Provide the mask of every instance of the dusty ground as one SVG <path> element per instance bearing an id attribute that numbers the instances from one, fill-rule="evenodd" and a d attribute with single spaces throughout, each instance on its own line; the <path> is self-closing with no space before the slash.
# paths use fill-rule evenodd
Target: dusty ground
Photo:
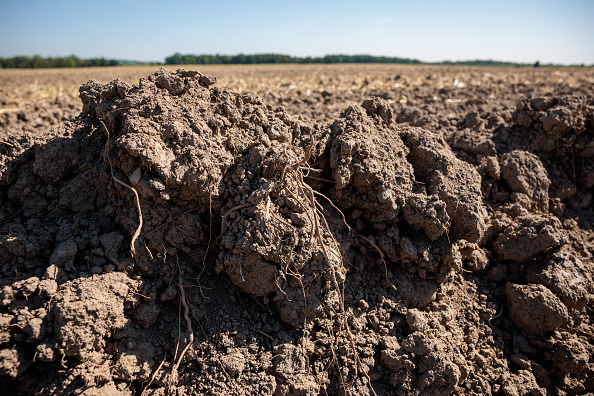
<path id="1" fill-rule="evenodd" d="M 0 71 L 0 384 L 3 394 L 194 394 L 289 395 L 586 394 L 594 391 L 593 259 L 594 251 L 594 69 L 505 69 L 376 65 L 296 66 L 212 67 L 176 72 L 148 68 Z"/>

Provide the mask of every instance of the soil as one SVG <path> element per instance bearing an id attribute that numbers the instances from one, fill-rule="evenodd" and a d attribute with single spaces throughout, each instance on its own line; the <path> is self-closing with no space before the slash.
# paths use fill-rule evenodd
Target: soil
<path id="1" fill-rule="evenodd" d="M 322 67 L 290 70 L 262 69 L 256 76 L 248 69 L 226 69 L 221 82 L 196 70 L 158 70 L 132 84 L 124 78 L 101 83 L 92 79 L 80 87 L 77 104 L 71 93 L 58 95 L 55 100 L 20 98 L 6 87 L 0 115 L 0 388 L 3 394 L 163 395 L 174 394 L 301 395 L 584 394 L 594 392 L 594 204 L 594 72 L 590 69 L 531 70 L 439 68 L 363 69 L 344 65 L 344 73 Z"/>

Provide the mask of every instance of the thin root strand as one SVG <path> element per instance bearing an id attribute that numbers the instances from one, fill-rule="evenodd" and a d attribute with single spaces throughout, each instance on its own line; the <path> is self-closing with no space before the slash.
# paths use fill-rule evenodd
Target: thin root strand
<path id="1" fill-rule="evenodd" d="M 135 232 L 131 240 L 130 247 L 131 253 L 136 262 L 138 261 L 137 252 L 136 253 L 135 243 L 140 235 L 143 224 L 143 217 L 138 194 L 135 188 L 124 182 L 118 179 L 115 175 L 113 167 L 109 153 L 110 149 L 110 133 L 102 119 L 100 121 L 106 132 L 107 136 L 107 140 L 105 148 L 106 150 L 106 157 L 108 161 L 112 178 L 115 182 L 131 190 L 135 197 L 135 202 L 138 214 L 139 223 Z"/>

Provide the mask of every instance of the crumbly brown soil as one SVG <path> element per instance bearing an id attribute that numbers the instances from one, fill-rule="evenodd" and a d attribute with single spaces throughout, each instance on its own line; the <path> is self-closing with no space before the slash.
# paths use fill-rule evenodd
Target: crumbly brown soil
<path id="1" fill-rule="evenodd" d="M 80 87 L 78 103 L 67 87 L 58 95 L 28 97 L 9 84 L 3 86 L 0 121 L 0 388 L 4 394 L 173 394 L 303 395 L 584 394 L 594 391 L 594 209 L 594 72 L 590 69 L 535 70 L 434 68 L 292 66 L 287 68 L 221 69 L 222 81 L 196 71 L 161 69 L 133 83 L 133 69 L 121 80 L 89 82 Z M 0 78 L 19 80 L 4 72 Z"/>

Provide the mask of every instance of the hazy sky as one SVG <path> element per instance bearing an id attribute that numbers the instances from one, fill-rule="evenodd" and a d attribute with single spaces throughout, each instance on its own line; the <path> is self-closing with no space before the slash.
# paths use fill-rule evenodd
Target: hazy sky
<path id="1" fill-rule="evenodd" d="M 270 52 L 299 56 L 322 56 L 328 54 L 367 54 L 414 58 L 426 61 L 488 59 L 524 62 L 594 64 L 594 0 L 531 0 L 475 1 L 453 0 L 385 1 L 263 1 L 166 1 L 140 0 L 62 1 L 0 0 L 0 58 L 20 55 L 63 56 L 74 54 L 82 58 L 100 57 L 146 61 L 160 61 L 176 52 L 195 54 L 248 54 Z"/>

